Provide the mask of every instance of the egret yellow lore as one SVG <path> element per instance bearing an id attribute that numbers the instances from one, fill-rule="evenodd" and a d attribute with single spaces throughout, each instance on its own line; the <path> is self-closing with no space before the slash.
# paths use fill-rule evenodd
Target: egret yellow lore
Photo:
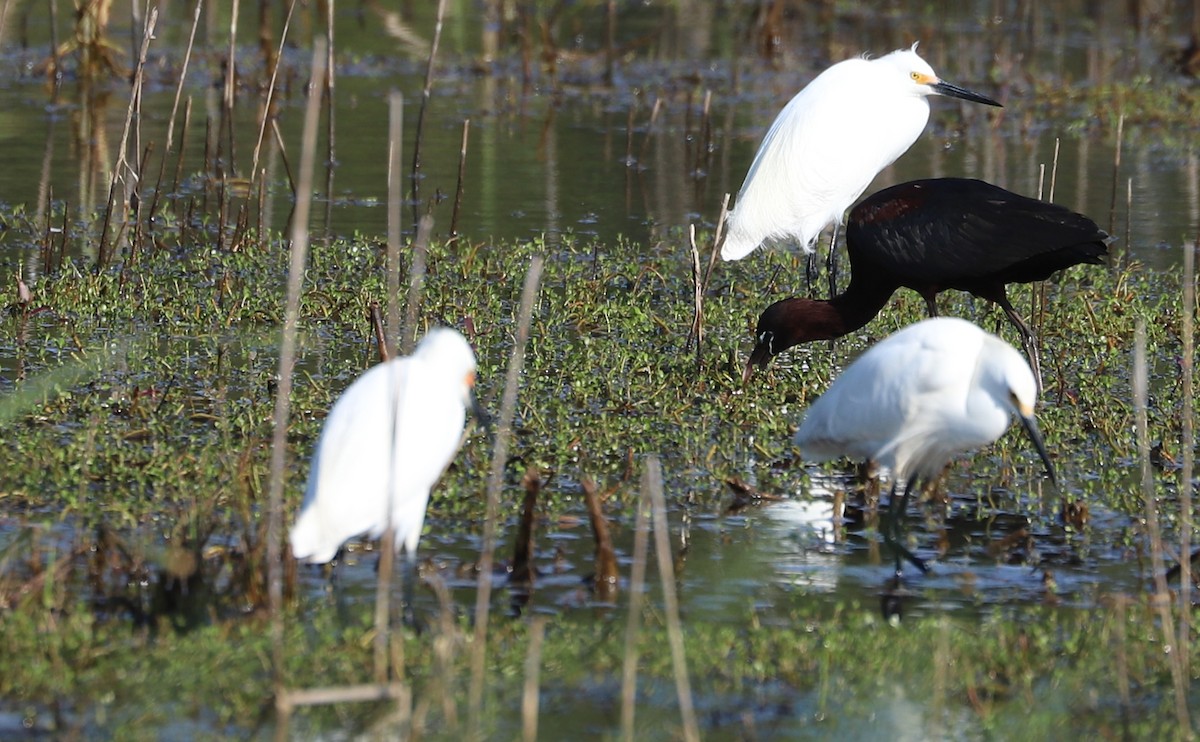
<path id="1" fill-rule="evenodd" d="M 907 151 L 923 130 L 929 117 L 928 95 L 944 95 L 993 106 L 1001 105 L 991 98 L 941 80 L 916 51 L 916 46 L 901 50 L 873 59 L 862 57 L 845 60 L 827 68 L 791 99 L 774 120 L 757 151 L 729 216 L 721 253 L 724 260 L 739 260 L 765 243 L 795 243 L 811 254 L 815 240 L 826 226 L 839 224 L 847 208 L 862 194 L 878 173 Z"/>

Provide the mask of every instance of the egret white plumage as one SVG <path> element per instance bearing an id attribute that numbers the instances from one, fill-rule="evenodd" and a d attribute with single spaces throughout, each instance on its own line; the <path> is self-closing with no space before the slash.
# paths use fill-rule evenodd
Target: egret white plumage
<path id="1" fill-rule="evenodd" d="M 902 516 L 910 493 L 919 482 L 935 478 L 956 455 L 993 443 L 1007 430 L 1013 416 L 1019 418 L 1041 457 L 1052 483 L 1057 480 L 1034 417 L 1037 387 L 1030 365 L 1012 345 L 960 318 L 931 318 L 904 328 L 873 346 L 851 364 L 809 408 L 794 438 L 803 458 L 817 462 L 842 457 L 875 461 L 889 470 L 893 481 L 891 503 L 894 516 Z M 923 569 L 923 564 L 892 539 L 891 532 L 884 533 L 897 552 L 897 574 L 902 554 Z M 905 481 L 904 493 L 897 508 L 896 484 Z"/>
<path id="2" fill-rule="evenodd" d="M 472 348 L 459 332 L 448 328 L 436 328 L 423 338 L 411 356 L 397 358 L 374 366 L 352 383 L 335 402 L 324 424 L 311 465 L 304 502 L 289 536 L 293 553 L 297 560 L 318 563 L 330 562 L 347 539 L 365 533 L 375 538 L 383 534 L 389 523 L 394 527 L 396 550 L 404 549 L 412 569 L 431 489 L 456 454 L 464 427 L 464 416 L 468 407 L 480 415 L 473 395 L 476 361 Z"/>
<path id="3" fill-rule="evenodd" d="M 815 240 L 827 225 L 840 223 L 846 209 L 861 195 L 877 174 L 909 149 L 929 121 L 929 95 L 943 95 L 994 106 L 1001 105 L 991 98 L 941 80 L 916 51 L 916 44 L 910 49 L 897 50 L 878 59 L 856 58 L 845 60 L 827 68 L 791 99 L 774 120 L 757 151 L 728 219 L 727 230 L 721 253 L 725 260 L 741 259 L 765 242 L 795 242 L 811 254 Z"/>

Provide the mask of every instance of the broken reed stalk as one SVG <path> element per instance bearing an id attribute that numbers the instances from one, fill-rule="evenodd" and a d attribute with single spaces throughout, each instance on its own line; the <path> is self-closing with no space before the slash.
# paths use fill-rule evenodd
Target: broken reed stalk
<path id="1" fill-rule="evenodd" d="M 286 733 L 292 697 L 284 688 L 283 667 L 284 663 L 282 593 L 282 551 L 281 547 L 283 479 L 286 466 L 286 444 L 293 370 L 295 366 L 300 297 L 307 258 L 311 184 L 315 154 L 320 98 L 315 82 L 322 76 L 325 58 L 322 40 L 315 39 L 309 99 L 306 105 L 301 150 L 301 196 L 295 208 L 290 237 L 291 245 L 288 281 L 274 413 L 269 486 L 267 551 L 269 604 L 271 613 L 272 667 L 278 716 L 277 735 Z"/>
<path id="2" fill-rule="evenodd" d="M 388 100 L 389 119 L 388 140 L 387 205 L 387 307 L 388 346 L 394 351 L 398 346 L 400 333 L 399 286 L 399 270 L 402 233 L 402 192 L 400 172 L 403 128 L 403 94 L 398 91 L 391 91 Z"/>
<path id="3" fill-rule="evenodd" d="M 251 180 L 258 178 L 258 165 L 261 153 L 261 149 L 266 137 L 266 129 L 268 120 L 274 120 L 272 109 L 279 65 L 275 63 L 272 67 L 262 111 L 263 111 L 252 159 Z M 288 35 L 291 22 L 296 4 L 296 0 L 291 0 L 283 26 L 276 58 L 281 58 Z"/>
<path id="4" fill-rule="evenodd" d="M 442 30 L 446 4 L 446 0 L 439 0 L 437 10 L 434 33 L 427 62 L 426 73 L 422 95 L 422 100 L 417 119 L 411 174 L 411 195 L 413 206 L 413 221 L 417 222 L 420 208 L 419 201 L 419 173 L 421 165 L 421 150 L 423 139 L 423 126 L 426 112 L 431 96 L 432 84 L 434 72 L 434 64 Z"/>
<path id="5" fill-rule="evenodd" d="M 1135 331 L 1133 387 L 1137 444 L 1141 469 L 1141 483 L 1145 505 L 1146 526 L 1151 544 L 1151 566 L 1155 588 L 1150 602 L 1158 612 L 1165 653 L 1173 680 L 1177 721 L 1180 730 L 1190 729 L 1187 704 L 1187 682 L 1183 675 L 1178 648 L 1173 646 L 1177 637 L 1174 627 L 1171 599 L 1164 564 L 1164 548 L 1157 510 L 1155 486 L 1150 459 L 1150 448 L 1148 436 L 1148 379 L 1146 355 L 1146 332 L 1144 319 L 1138 318 Z M 1188 562 L 1189 556 L 1184 554 L 1182 559 Z"/>
<path id="6" fill-rule="evenodd" d="M 525 665 L 525 679 L 522 702 L 522 734 L 524 742 L 536 742 L 538 727 L 540 671 L 541 653 L 547 616 L 538 616 L 531 621 L 529 645 Z"/>
<path id="7" fill-rule="evenodd" d="M 631 742 L 635 739 L 634 732 L 638 654 L 638 640 L 646 570 L 648 538 L 647 522 L 651 506 L 649 494 L 649 468 L 643 472 L 641 494 L 637 506 L 629 590 L 629 615 L 626 627 L 622 676 L 621 703 L 621 740 Z"/>
<path id="8" fill-rule="evenodd" d="M 465 173 L 469 139 L 470 119 L 463 120 L 462 134 L 460 148 L 460 157 L 458 165 L 457 182 L 450 224 L 449 239 L 456 240 L 458 236 L 458 220 L 461 208 L 465 186 Z"/>
<path id="9" fill-rule="evenodd" d="M 1194 459 L 1194 387 L 1193 383 L 1195 323 L 1195 251 L 1200 245 L 1200 234 L 1195 245 L 1184 244 L 1181 332 L 1182 338 L 1181 370 L 1182 376 L 1182 409 L 1181 440 L 1182 456 L 1179 494 L 1181 515 L 1180 536 L 1181 578 L 1178 604 L 1180 620 L 1178 646 L 1183 678 L 1190 678 L 1190 632 L 1192 571 L 1191 566 L 1193 500 L 1192 483 Z"/>
<path id="10" fill-rule="evenodd" d="M 482 551 L 479 566 L 474 631 L 471 649 L 471 676 L 468 695 L 470 739 L 482 738 L 481 718 L 486 650 L 486 640 L 490 602 L 493 556 L 498 505 L 509 448 L 518 390 L 534 302 L 537 294 L 545 257 L 536 254 L 531 260 L 522 291 L 516 334 L 508 367 L 487 487 L 486 517 L 484 522 Z"/>
<path id="11" fill-rule="evenodd" d="M 603 513 L 598 493 L 594 481 L 585 475 L 581 482 L 586 507 L 592 529 L 595 546 L 594 562 L 595 566 L 594 587 L 595 597 L 598 601 L 606 603 L 615 603 L 619 588 L 619 572 L 610 534 Z"/>
<path id="12" fill-rule="evenodd" d="M 662 481 L 661 463 L 657 456 L 651 454 L 646 463 L 645 485 L 652 505 L 655 548 L 663 594 L 666 623 L 683 726 L 683 737 L 690 742 L 698 742 L 700 738 L 688 677 L 681 624 L 675 588 L 675 581 L 669 537 L 669 532 Z"/>
<path id="13" fill-rule="evenodd" d="M 691 248 L 693 260 L 694 306 L 694 319 L 685 343 L 685 350 L 689 348 L 694 338 L 697 344 L 697 368 L 701 363 L 700 348 L 703 337 L 703 296 L 707 289 L 715 265 L 723 235 L 723 230 L 727 219 L 730 194 L 725 193 L 713 238 L 709 260 L 702 279 L 700 275 L 700 260 L 695 240 L 695 225 L 689 225 L 689 244 Z"/>
<path id="14" fill-rule="evenodd" d="M 404 324 L 404 331 L 400 338 L 400 346 L 404 355 L 411 353 L 416 341 L 420 296 L 426 269 L 426 259 L 434 223 L 433 216 L 426 214 L 418 222 L 417 231 L 412 247 L 411 263 L 409 273 L 409 282 Z"/>
<path id="15" fill-rule="evenodd" d="M 190 60 L 194 46 L 194 42 L 204 3 L 204 0 L 196 0 L 196 5 L 193 20 L 177 86 L 170 116 L 168 122 L 164 159 L 168 152 L 172 151 L 174 128 L 179 105 L 182 95 L 182 91 L 187 75 Z"/>
<path id="16" fill-rule="evenodd" d="M 387 362 L 392 356 L 392 352 L 387 337 L 381 307 L 378 301 L 371 301 L 368 308 L 368 318 L 376 343 L 377 350 L 379 357 L 379 363 Z"/>
<path id="17" fill-rule="evenodd" d="M 532 589 L 536 574 L 533 562 L 535 509 L 541 486 L 540 475 L 536 465 L 529 465 L 521 481 L 525 491 L 522 506 L 522 513 L 514 545 L 512 563 L 508 578 L 508 585 L 518 586 L 528 594 Z"/>

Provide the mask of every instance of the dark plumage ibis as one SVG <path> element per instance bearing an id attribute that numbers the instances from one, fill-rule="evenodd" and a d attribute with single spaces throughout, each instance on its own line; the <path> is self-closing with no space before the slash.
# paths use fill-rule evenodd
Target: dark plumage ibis
<path id="1" fill-rule="evenodd" d="M 937 316 L 936 295 L 948 289 L 965 291 L 998 304 L 1016 327 L 1040 388 L 1040 372 L 1033 334 L 1007 298 L 1006 284 L 1044 280 L 1057 271 L 1079 264 L 1101 264 L 1107 253 L 1108 236 L 1091 218 L 1054 204 L 1023 196 L 978 179 L 942 178 L 906 182 L 877 192 L 853 207 L 848 221 L 846 240 L 852 275 L 846 290 L 828 300 L 789 298 L 776 302 L 763 311 L 757 323 L 756 344 L 745 367 L 743 381 L 750 379 L 755 367 L 764 368 L 777 354 L 800 343 L 837 338 L 859 329 L 877 315 L 898 287 L 908 287 L 923 295 L 930 316 Z"/>

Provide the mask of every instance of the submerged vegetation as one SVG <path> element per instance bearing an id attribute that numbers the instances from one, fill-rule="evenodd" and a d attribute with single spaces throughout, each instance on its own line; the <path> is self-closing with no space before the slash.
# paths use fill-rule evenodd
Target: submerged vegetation
<path id="1" fill-rule="evenodd" d="M 22 702 L 38 724 L 63 729 L 171 728 L 182 717 L 205 728 L 256 728 L 270 708 L 270 668 L 265 609 L 263 507 L 285 252 L 273 239 L 265 251 L 157 250 L 124 272 L 65 269 L 35 284 L 31 303 L 6 318 L 23 378 L 7 396 L 4 506 L 8 516 L 0 592 L 7 671 L 0 675 L 0 696 Z M 505 520 L 516 517 L 524 470 L 535 466 L 543 483 L 537 518 L 543 524 L 580 513 L 580 481 L 595 478 L 608 493 L 606 511 L 623 521 L 637 495 L 637 473 L 646 454 L 659 454 L 673 506 L 700 517 L 719 517 L 729 503 L 725 478 L 756 478 L 763 492 L 805 491 L 806 475 L 788 441 L 801 412 L 845 363 L 870 342 L 922 316 L 920 297 L 900 291 L 880 317 L 836 347 L 795 348 L 747 388 L 740 385 L 740 366 L 763 285 L 771 274 L 802 275 L 801 259 L 782 253 L 717 271 L 707 299 L 701 360 L 683 346 L 693 310 L 689 251 L 682 240 L 674 246 L 567 244 L 548 262 L 535 313 L 502 504 Z M 877 620 L 874 596 L 840 607 L 795 600 L 765 612 L 748 606 L 740 626 L 684 622 L 689 661 L 713 729 L 789 728 L 803 718 L 815 734 L 860 723 L 859 696 L 921 706 L 923 729 L 1018 731 L 1078 714 L 1096 731 L 1167 721 L 1136 711 L 1165 704 L 1170 682 L 1145 593 L 1058 594 L 1050 585 L 1045 600 L 1092 606 L 1086 610 L 1012 607 L 986 618 L 914 617 L 897 629 Z M 986 492 L 997 513 L 1012 508 L 1033 518 L 1034 534 L 1065 527 L 1075 545 L 1040 566 L 1048 573 L 1111 562 L 1093 550 L 1124 550 L 1149 578 L 1129 380 L 1134 323 L 1147 320 L 1153 381 L 1150 428 L 1161 454 L 1158 482 L 1165 503 L 1174 499 L 1180 421 L 1180 278 L 1133 267 L 1074 269 L 1050 287 L 1040 325 L 1048 393 L 1038 416 L 1066 485 L 1054 498 L 1084 504 L 1095 518 L 1124 521 L 1124 543 L 1091 544 L 1089 530 L 1021 495 L 1038 463 L 1016 435 L 956 467 L 944 486 L 950 493 Z M 304 290 L 302 338 L 289 435 L 288 513 L 294 512 L 319 426 L 335 395 L 376 357 L 365 308 L 384 299 L 383 250 L 359 236 L 314 247 Z M 539 243 L 473 244 L 463 241 L 431 247 L 421 322 L 470 328 L 479 359 L 480 398 L 495 411 L 510 342 L 516 285 Z M 370 609 L 340 610 L 299 587 L 290 573 L 288 676 L 296 685 L 353 681 L 366 675 Z M 546 711 L 570 702 L 572 686 L 602 705 L 616 703 L 608 680 L 620 663 L 619 614 L 557 609 L 542 652 Z M 426 694 L 463 684 L 465 626 L 452 617 L 443 647 L 426 634 L 405 636 L 404 655 L 418 701 L 431 705 L 430 733 L 460 714 Z M 490 440 L 477 432 L 433 494 L 428 529 L 478 534 Z M 488 697 L 497 730 L 514 727 L 502 699 L 515 693 L 524 660 L 525 622 L 494 618 Z M 670 665 L 652 649 L 661 626 L 651 617 L 640 672 L 650 685 L 670 680 Z M 955 294 L 942 308 L 996 329 L 1005 325 L 1003 313 Z M 370 724 L 381 710 L 304 711 L 297 724 Z M 178 674 L 188 700 L 160 698 L 163 674 Z M 1119 634 L 1129 647 L 1120 675 L 1111 646 Z M 1062 706 L 1029 711 L 1048 695 Z M 1121 674 L 1134 690 L 1121 705 Z M 574 563 L 580 581 L 591 567 Z"/>
<path id="2" fill-rule="evenodd" d="M 433 493 L 426 528 L 422 631 L 396 631 L 391 661 L 408 697 L 297 710 L 290 729 L 304 738 L 332 730 L 459 739 L 474 728 L 491 738 L 617 736 L 623 663 L 638 649 L 637 738 L 687 736 L 675 695 L 680 672 L 667 648 L 680 635 L 701 731 L 715 737 L 1046 737 L 1072 733 L 1127 738 L 1181 737 L 1199 663 L 1189 625 L 1166 637 L 1163 605 L 1188 619 L 1191 600 L 1173 571 L 1166 592 L 1155 559 L 1176 565 L 1193 524 L 1181 508 L 1189 491 L 1190 316 L 1196 303 L 1176 260 L 1151 270 L 1137 260 L 1146 246 L 1114 242 L 1108 265 L 1075 267 L 1042 286 L 1014 286 L 1010 296 L 1039 335 L 1045 391 L 1037 415 L 1062 486 L 1052 490 L 1019 432 L 952 466 L 909 530 L 917 550 L 936 557 L 934 575 L 891 590 L 871 514 L 833 518 L 837 535 L 817 546 L 790 534 L 785 548 L 831 556 L 850 575 L 837 591 L 738 570 L 736 551 L 762 536 L 757 518 L 776 500 L 856 502 L 858 484 L 845 462 L 816 466 L 800 461 L 789 440 L 807 406 L 862 349 L 925 314 L 919 295 L 902 290 L 858 333 L 789 350 L 745 386 L 740 376 L 757 314 L 775 298 L 803 291 L 804 258 L 779 249 L 715 268 L 702 292 L 694 287 L 712 245 L 706 226 L 693 247 L 681 224 L 656 224 L 644 241 L 547 231 L 542 237 L 486 239 L 457 230 L 459 191 L 418 170 L 415 156 L 405 207 L 455 215 L 430 247 L 416 329 L 448 324 L 463 330 L 478 354 L 478 396 L 496 412 L 516 334 L 521 281 L 534 256 L 545 256 L 503 476 L 494 582 L 510 610 L 487 621 L 482 719 L 470 707 L 475 631 L 463 592 L 474 596 L 494 431 L 474 430 Z M 262 79 L 241 78 L 210 48 L 203 64 L 230 92 L 206 122 L 184 102 L 166 123 L 179 142 L 157 150 L 131 102 L 119 163 L 79 177 L 83 193 L 70 205 L 42 187 L 27 208 L 0 206 L 7 276 L 15 276 L 0 343 L 0 472 L 0 737 L 254 737 L 276 732 L 276 689 L 360 684 L 370 679 L 375 626 L 360 584 L 375 560 L 371 545 L 355 544 L 333 579 L 284 558 L 283 652 L 275 660 L 268 585 L 267 497 L 290 242 L 265 213 L 276 191 L 300 192 L 277 120 L 293 101 L 261 100 L 254 131 L 283 172 L 254 170 L 235 123 L 235 91 L 263 94 L 277 63 L 290 96 L 303 75 L 261 3 Z M 636 110 L 664 74 L 664 100 L 685 89 L 682 162 L 660 166 L 671 191 L 697 188 L 739 127 L 732 115 L 718 126 L 693 63 L 684 75 L 668 56 L 697 9 L 671 3 L 659 27 L 588 47 L 584 15 L 617 24 L 619 3 L 485 4 L 500 20 L 485 27 L 481 56 L 454 60 L 456 75 L 512 77 L 560 93 L 574 85 L 627 114 L 624 169 L 628 181 L 643 170 L 660 109 Z M 314 231 L 299 305 L 299 344 L 286 437 L 285 521 L 294 515 L 320 428 L 333 399 L 380 356 L 368 310 L 392 302 L 381 235 Z M 1189 81 L 1153 86 L 1145 75 L 1083 86 L 1000 74 L 1020 53 L 997 31 L 999 51 L 978 75 L 1033 93 L 996 138 L 1015 137 L 1049 115 L 1078 137 L 1113 134 L 1186 140 L 1197 119 Z M 624 636 L 635 571 L 643 469 L 659 459 L 670 513 L 672 587 L 647 588 L 635 641 Z M 741 25 L 722 45 L 751 44 L 775 64 L 788 59 L 783 3 L 718 4 Z M 117 69 L 103 2 L 98 33 L 55 47 L 55 78 Z M 591 536 L 580 537 L 585 493 L 595 495 L 616 541 L 617 590 L 594 592 Z M 505 585 L 519 511 L 533 491 L 533 587 Z M 1001 310 L 950 291 L 938 303 L 943 314 L 965 317 L 1015 342 Z M 1139 449 L 1133 346 L 1144 326 L 1149 371 L 1146 454 Z M 438 44 L 372 5 L 410 54 L 428 55 L 430 86 Z M 834 4 L 820 4 L 820 53 L 842 55 Z M 738 70 L 727 72 L 731 100 L 778 101 L 771 82 L 750 93 Z M 336 202 L 333 108 L 327 109 L 328 209 Z M 712 532 L 720 568 L 706 569 L 695 533 Z M 880 600 L 898 598 L 907 609 L 901 622 L 880 619 Z M 702 600 L 729 587 L 728 603 L 715 620 Z M 183 178 L 188 149 L 204 151 L 202 171 Z M 141 62 L 132 54 L 134 102 L 142 96 Z M 702 341 L 688 338 L 702 295 Z M 683 625 L 673 628 L 672 589 L 679 591 Z M 353 66 L 374 75 L 369 55 L 354 53 Z M 620 79 L 632 70 L 645 74 L 641 90 Z M 78 142 L 108 142 L 81 128 Z M 1175 255 L 1181 235 L 1160 236 Z M 467 182 L 466 200 L 489 186 Z"/>

